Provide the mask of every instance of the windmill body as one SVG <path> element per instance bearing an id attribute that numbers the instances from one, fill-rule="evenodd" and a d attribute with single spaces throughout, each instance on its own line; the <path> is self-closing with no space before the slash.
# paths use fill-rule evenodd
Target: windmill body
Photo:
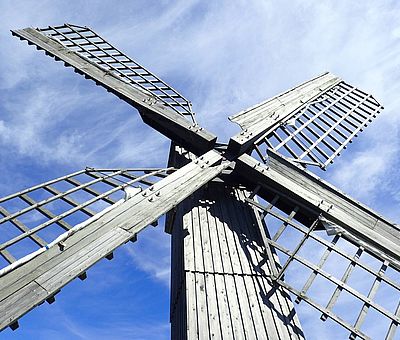
<path id="1" fill-rule="evenodd" d="M 351 338 L 385 337 L 394 340 L 400 320 L 400 285 L 397 277 L 400 267 L 400 230 L 396 225 L 316 176 L 305 168 L 312 167 L 325 169 L 384 108 L 373 97 L 330 73 L 326 73 L 231 117 L 243 129 L 226 144 L 217 143 L 217 137 L 197 124 L 191 103 L 170 86 L 87 27 L 67 24 L 43 29 L 28 28 L 11 32 L 106 89 L 137 109 L 144 122 L 172 140 L 168 168 L 99 169 L 87 168 L 0 199 L 0 226 L 9 231 L 0 246 L 3 264 L 0 270 L 0 329 L 18 327 L 18 319 L 43 302 L 53 303 L 62 288 L 75 278 L 86 279 L 86 270 L 103 258 L 112 259 L 113 250 L 129 241 L 136 241 L 138 233 L 149 225 L 156 225 L 160 216 L 167 214 L 165 230 L 171 234 L 172 249 L 171 288 L 171 329 L 173 339 L 242 339 L 296 339 L 304 337 L 295 304 L 306 304 L 318 312 L 322 321 L 333 322 Z M 32 225 L 26 217 L 38 211 L 44 219 Z M 395 304 L 389 307 L 381 296 L 389 293 Z M 362 277 L 363 286 L 357 286 L 354 277 Z"/>

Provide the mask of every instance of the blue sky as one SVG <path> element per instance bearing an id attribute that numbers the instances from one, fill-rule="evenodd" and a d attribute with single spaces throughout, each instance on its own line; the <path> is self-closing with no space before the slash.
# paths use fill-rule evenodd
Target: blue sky
<path id="1" fill-rule="evenodd" d="M 400 3 L 393 1 L 365 1 L 361 2 L 335 1 L 231 1 L 144 1 L 1 1 L 0 6 L 0 173 L 0 196 L 88 166 L 100 167 L 165 166 L 169 141 L 142 123 L 136 112 L 128 105 L 26 44 L 11 36 L 8 30 L 30 26 L 40 27 L 68 22 L 91 27 L 112 43 L 157 74 L 192 101 L 199 122 L 225 141 L 239 129 L 227 120 L 228 116 L 325 71 L 330 71 L 375 96 L 385 107 L 383 114 L 367 129 L 327 171 L 324 178 L 394 221 L 400 221 L 399 167 L 400 89 L 400 24 Z M 61 339 L 169 339 L 169 238 L 161 227 L 147 230 L 135 245 L 128 245 L 118 250 L 113 261 L 103 261 L 90 270 L 86 281 L 75 281 L 59 293 L 55 304 L 40 306 L 21 320 L 21 328 L 16 332 L 4 331 L 1 338 L 40 339 L 56 338 Z M 317 337 L 318 327 L 307 319 L 302 323 L 306 332 Z"/>

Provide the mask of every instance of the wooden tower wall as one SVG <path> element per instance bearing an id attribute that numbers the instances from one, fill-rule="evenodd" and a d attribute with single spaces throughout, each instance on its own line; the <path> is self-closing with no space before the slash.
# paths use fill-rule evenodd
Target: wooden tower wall
<path id="1" fill-rule="evenodd" d="M 268 276 L 270 272 L 270 265 L 265 257 L 259 228 L 261 222 L 251 207 L 243 201 L 245 192 L 238 188 L 234 188 L 220 181 L 213 181 L 180 204 L 171 223 L 172 244 L 171 289 L 171 339 L 300 339 L 304 337 L 290 297 L 283 290 L 272 285 Z"/>

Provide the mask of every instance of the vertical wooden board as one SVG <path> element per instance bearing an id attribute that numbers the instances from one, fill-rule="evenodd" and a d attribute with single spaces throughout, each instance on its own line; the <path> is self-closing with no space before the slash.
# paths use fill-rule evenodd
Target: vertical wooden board
<path id="1" fill-rule="evenodd" d="M 286 339 L 285 335 L 280 330 L 279 323 L 282 323 L 283 321 L 281 314 L 277 315 L 276 311 L 277 299 L 267 293 L 271 290 L 271 287 L 262 276 L 252 276 L 253 283 L 256 291 L 256 296 L 261 309 L 262 317 L 266 326 L 266 334 L 268 339 Z"/>
<path id="2" fill-rule="evenodd" d="M 239 303 L 238 298 L 238 294 L 243 292 L 238 292 L 235 281 L 234 275 L 225 275 L 226 286 L 231 315 L 231 318 L 233 326 L 233 332 L 236 338 L 241 339 L 245 339 L 245 335 L 244 328 L 242 312 Z"/>
<path id="3" fill-rule="evenodd" d="M 230 254 L 229 250 L 228 243 L 225 232 L 225 225 L 220 214 L 216 202 L 212 207 L 211 211 L 214 217 L 219 244 L 220 253 L 223 273 L 233 273 L 232 265 L 230 259 Z M 219 254 L 214 253 L 216 257 Z"/>
<path id="4" fill-rule="evenodd" d="M 187 205 L 189 211 L 183 210 L 184 214 L 183 217 L 183 230 L 184 234 L 183 241 L 184 268 L 188 270 L 195 270 L 195 257 L 193 245 L 193 235 L 192 226 L 193 220 L 192 222 L 193 216 L 192 218 L 193 213 L 189 207 L 192 203 L 193 198 L 189 197 L 187 200 L 189 201 Z"/>
<path id="5" fill-rule="evenodd" d="M 191 211 L 192 215 L 191 236 L 192 240 L 192 244 L 194 255 L 194 271 L 199 272 L 204 272 L 204 268 L 203 251 L 202 245 L 203 241 L 201 237 L 201 230 L 202 226 L 200 220 L 200 209 L 198 199 L 198 197 L 195 193 L 194 198 L 194 206 Z M 189 270 L 189 267 L 184 269 Z"/>
<path id="6" fill-rule="evenodd" d="M 209 216 L 208 208 L 203 205 L 208 204 L 208 200 L 199 200 L 198 212 L 199 214 L 199 233 L 201 241 L 200 246 L 201 246 L 201 250 L 203 261 L 203 272 L 214 272 L 213 258 L 213 254 L 210 239 L 209 233 L 208 214 Z"/>
<path id="7" fill-rule="evenodd" d="M 249 275 L 257 274 L 257 268 L 258 262 L 255 254 L 257 250 L 255 247 L 257 240 L 253 238 L 252 227 L 252 220 L 249 215 L 244 212 L 244 202 L 237 197 L 234 189 L 230 189 L 229 192 L 231 199 L 231 204 L 225 205 L 225 209 L 226 217 L 234 231 L 233 235 L 238 255 L 238 261 L 241 267 L 241 273 Z"/>
<path id="8" fill-rule="evenodd" d="M 188 339 L 198 339 L 199 334 L 198 325 L 198 316 L 197 309 L 198 311 L 196 292 L 196 288 L 195 279 L 194 275 L 190 275 L 190 273 L 186 273 L 186 287 L 187 309 L 187 331 Z"/>
<path id="9" fill-rule="evenodd" d="M 265 295 L 269 296 L 270 303 L 274 307 L 271 310 L 276 326 L 278 332 L 281 338 L 286 339 L 298 339 L 303 338 L 299 335 L 302 334 L 301 326 L 296 314 L 294 314 L 294 307 L 287 293 L 280 287 L 275 287 L 269 284 L 265 279 L 259 282 L 261 282 L 263 286 L 264 292 Z"/>
<path id="10" fill-rule="evenodd" d="M 197 305 L 199 339 L 203 340 L 210 339 L 209 319 L 208 303 L 212 302 L 208 300 L 206 283 L 205 282 L 204 273 L 188 273 L 188 275 L 193 275 L 195 278 Z"/>
<path id="11" fill-rule="evenodd" d="M 238 294 L 237 293 L 240 308 L 242 316 L 244 331 L 247 339 L 256 339 L 255 327 L 254 323 L 253 314 L 250 308 L 249 299 L 249 290 L 252 288 L 245 285 L 244 279 L 247 275 L 235 275 L 234 277 Z"/>
<path id="12" fill-rule="evenodd" d="M 220 324 L 218 325 L 221 335 L 223 339 L 229 340 L 234 338 L 233 331 L 233 324 L 231 315 L 231 311 L 228 299 L 228 294 L 225 280 L 225 276 L 221 274 L 215 274 L 214 276 L 217 295 L 217 301 L 219 309 L 219 314 L 220 318 L 219 320 Z"/>
<path id="13" fill-rule="evenodd" d="M 210 204 L 207 213 L 207 224 L 209 232 L 210 244 L 211 253 L 210 256 L 212 257 L 214 273 L 223 273 L 223 266 L 222 257 L 218 232 L 216 218 L 213 212 L 213 204 Z"/>
<path id="14" fill-rule="evenodd" d="M 230 203 L 226 196 L 220 194 L 217 201 L 216 206 L 215 212 L 220 219 L 220 223 L 221 233 L 225 239 L 226 253 L 226 257 L 224 258 L 224 262 L 228 262 L 232 269 L 232 273 L 242 273 L 241 265 L 238 256 L 238 250 L 237 250 L 233 233 L 234 233 L 232 229 L 233 227 L 230 222 L 227 210 L 226 209 L 226 205 Z M 225 193 L 226 192 L 223 188 L 219 190 L 221 194 L 221 192 Z"/>
<path id="15" fill-rule="evenodd" d="M 209 334 L 211 339 L 215 339 L 217 340 L 222 339 L 222 330 L 220 326 L 221 319 L 220 316 L 219 303 L 217 295 L 217 289 L 215 279 L 215 274 L 205 273 L 205 283 L 207 295 L 208 307 L 209 329 Z"/>
<path id="16" fill-rule="evenodd" d="M 256 280 L 260 279 L 260 276 L 243 276 L 244 283 L 248 290 L 248 299 L 250 307 L 254 322 L 256 334 L 257 339 L 277 339 L 278 337 L 275 324 L 270 311 L 265 304 L 260 294 L 260 290 L 256 283 Z"/>
<path id="17" fill-rule="evenodd" d="M 171 270 L 170 293 L 170 321 L 173 322 L 174 316 L 176 312 L 177 294 L 177 287 L 180 281 L 180 277 L 182 270 L 179 270 L 179 255 L 178 257 L 179 252 L 178 248 L 182 243 L 178 234 L 180 231 L 182 226 L 177 224 L 172 231 L 173 237 L 171 237 Z"/>
<path id="18" fill-rule="evenodd" d="M 235 209 L 234 213 L 236 213 L 241 218 L 246 219 L 247 223 L 243 225 L 244 231 L 248 237 L 251 243 L 248 247 L 249 251 L 249 255 L 248 260 L 250 266 L 252 266 L 252 271 L 258 273 L 265 272 L 269 272 L 269 268 L 267 266 L 266 257 L 264 254 L 264 249 L 263 242 L 259 230 L 260 226 L 260 222 L 257 218 L 253 209 L 249 209 L 248 205 L 244 203 L 240 204 L 240 209 Z M 235 188 L 235 193 L 237 198 L 242 202 L 244 202 L 246 195 L 244 191 Z"/>

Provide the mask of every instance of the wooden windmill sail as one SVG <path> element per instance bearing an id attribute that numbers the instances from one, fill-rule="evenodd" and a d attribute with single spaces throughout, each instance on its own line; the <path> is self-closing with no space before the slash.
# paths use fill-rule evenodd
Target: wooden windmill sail
<path id="1" fill-rule="evenodd" d="M 243 129 L 226 144 L 216 143 L 217 137 L 197 124 L 190 102 L 170 86 L 88 28 L 69 24 L 41 29 L 28 28 L 11 32 L 100 85 L 137 109 L 144 122 L 172 140 L 168 167 L 164 169 L 85 169 L 0 199 L 0 226 L 3 230 L 0 253 L 3 260 L 0 272 L 0 329 L 18 327 L 18 318 L 45 301 L 52 303 L 62 288 L 75 278 L 85 279 L 87 270 L 103 257 L 111 259 L 113 250 L 129 241 L 135 241 L 138 233 L 167 213 L 166 231 L 172 235 L 171 295 L 171 326 L 173 339 L 213 338 L 218 339 L 296 339 L 305 337 L 295 308 L 296 304 L 307 304 L 319 312 L 322 320 L 332 320 L 343 328 L 352 339 L 372 337 L 371 320 L 381 336 L 393 340 L 400 321 L 400 285 L 397 277 L 400 267 L 400 232 L 397 226 L 305 169 L 308 165 L 325 169 L 381 110 L 382 106 L 371 96 L 330 73 L 326 73 L 229 118 Z M 39 212 L 43 218 L 33 224 L 27 216 Z M 380 299 L 382 293 L 390 293 L 391 305 Z M 352 279 L 357 275 L 363 278 L 363 288 Z"/>

